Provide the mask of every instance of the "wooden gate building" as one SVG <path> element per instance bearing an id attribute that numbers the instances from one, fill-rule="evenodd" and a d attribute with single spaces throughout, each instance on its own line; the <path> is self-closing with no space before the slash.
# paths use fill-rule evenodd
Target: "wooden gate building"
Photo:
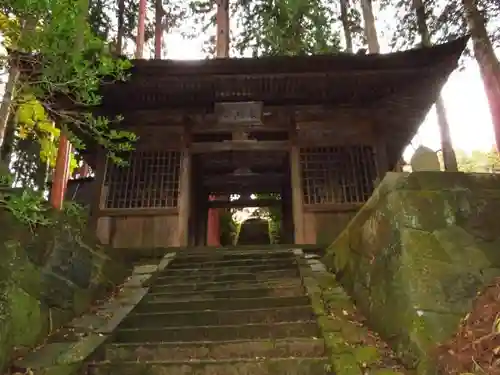
<path id="1" fill-rule="evenodd" d="M 286 243 L 326 243 L 333 240 L 371 194 L 377 181 L 396 165 L 404 149 L 416 132 L 451 72 L 455 69 L 466 42 L 465 38 L 439 46 L 384 55 L 356 55 L 348 54 L 290 57 L 266 57 L 254 59 L 218 59 L 188 62 L 163 60 L 134 60 L 130 81 L 102 86 L 103 103 L 95 112 L 102 115 L 123 115 L 120 126 L 135 132 L 139 137 L 135 151 L 128 156 L 129 166 L 121 168 L 106 160 L 105 153 L 90 143 L 85 157 L 97 174 L 94 184 L 99 196 L 92 210 L 100 240 L 118 247 L 154 247 L 202 245 L 206 239 L 207 209 L 216 205 L 229 207 L 229 194 L 240 194 L 243 198 L 232 205 L 249 205 L 245 198 L 253 193 L 280 193 Z M 210 194 L 226 198 L 215 202 L 208 199 Z"/>

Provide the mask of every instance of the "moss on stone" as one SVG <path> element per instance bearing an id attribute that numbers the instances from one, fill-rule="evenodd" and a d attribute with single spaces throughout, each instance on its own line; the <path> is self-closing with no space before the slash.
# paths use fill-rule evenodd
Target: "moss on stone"
<path id="1" fill-rule="evenodd" d="M 460 317 L 470 309 L 472 300 L 478 291 L 487 281 L 500 274 L 500 235 L 497 216 L 500 209 L 500 176 L 489 176 L 458 173 L 420 172 L 409 174 L 389 173 L 370 199 L 335 241 L 328 248 L 323 260 L 328 268 L 339 271 L 341 284 L 356 301 L 358 307 L 369 319 L 375 329 L 392 344 L 393 348 L 407 364 L 422 374 L 432 372 L 432 363 L 427 360 L 434 346 L 454 333 Z M 328 298 L 326 302 L 328 308 L 336 303 Z"/>
<path id="2" fill-rule="evenodd" d="M 376 364 L 380 360 L 381 356 L 377 348 L 373 346 L 361 346 L 354 349 L 353 353 L 357 363 L 362 367 L 367 367 Z"/>
<path id="3" fill-rule="evenodd" d="M 338 354 L 334 355 L 334 369 L 336 375 L 362 375 L 362 371 L 359 365 L 356 360 L 354 353 L 345 353 L 343 354 Z"/>
<path id="4" fill-rule="evenodd" d="M 54 212 L 54 226 L 38 228 L 36 233 L 14 220 L 8 212 L 0 211 L 0 225 L 2 229 L 0 236 L 0 373 L 4 369 L 15 347 L 17 354 L 22 354 L 24 349 L 29 349 L 36 345 L 52 331 L 60 327 L 74 316 L 83 312 L 89 308 L 92 301 L 101 289 L 109 290 L 109 286 L 124 280 L 129 270 L 119 261 L 111 258 L 105 253 L 106 249 L 95 245 L 95 239 L 91 239 L 87 245 L 82 238 L 82 229 L 77 227 L 60 212 Z"/>

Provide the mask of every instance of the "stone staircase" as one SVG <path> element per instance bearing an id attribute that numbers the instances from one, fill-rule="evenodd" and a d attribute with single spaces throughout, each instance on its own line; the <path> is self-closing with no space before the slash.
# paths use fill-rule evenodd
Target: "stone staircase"
<path id="1" fill-rule="evenodd" d="M 293 250 L 209 251 L 180 252 L 164 271 L 157 275 L 148 293 L 130 314 L 120 324 L 110 340 L 98 351 L 87 367 L 89 375 L 120 375 L 262 375 L 267 374 L 316 375 L 329 373 L 329 363 L 322 334 L 301 279 L 297 260 Z"/>

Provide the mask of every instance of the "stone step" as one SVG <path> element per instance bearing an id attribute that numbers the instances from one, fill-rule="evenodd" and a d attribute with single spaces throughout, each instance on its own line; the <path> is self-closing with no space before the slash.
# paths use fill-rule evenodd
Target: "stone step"
<path id="1" fill-rule="evenodd" d="M 147 301 L 139 303 L 133 313 L 142 313 L 192 311 L 198 311 L 217 310 L 221 311 L 236 310 L 271 308 L 299 306 L 310 306 L 310 299 L 306 296 L 297 296 L 295 297 L 277 297 L 250 298 L 228 299 L 224 300 L 218 299 L 213 299 L 201 301 L 175 302 L 157 301 L 159 302 Z"/>
<path id="2" fill-rule="evenodd" d="M 254 273 L 229 273 L 218 275 L 209 274 L 197 276 L 196 275 L 192 276 L 189 274 L 184 275 L 168 276 L 159 275 L 155 281 L 155 285 L 162 285 L 169 284 L 167 285 L 190 283 L 220 282 L 239 281 L 263 281 L 273 279 L 292 277 L 299 277 L 298 267 L 293 269 L 265 271 Z"/>
<path id="3" fill-rule="evenodd" d="M 213 291 L 189 293 L 168 292 L 166 293 L 154 291 L 146 295 L 143 301 L 155 301 L 182 302 L 215 299 L 229 299 L 248 298 L 271 297 L 286 297 L 301 296 L 305 294 L 304 288 L 300 286 L 296 286 L 294 287 L 272 288 L 259 288 L 233 289 Z"/>
<path id="4" fill-rule="evenodd" d="M 298 265 L 296 262 L 283 262 L 279 263 L 272 263 L 266 264 L 266 263 L 254 265 L 232 266 L 226 266 L 213 268 L 199 267 L 191 264 L 191 268 L 174 268 L 168 267 L 161 275 L 161 277 L 174 276 L 179 276 L 183 277 L 187 275 L 194 276 L 216 275 L 242 273 L 251 273 L 271 271 L 276 271 L 293 269 L 297 269 Z"/>
<path id="5" fill-rule="evenodd" d="M 180 342 L 207 341 L 249 340 L 258 339 L 282 339 L 290 337 L 321 337 L 319 327 L 315 321 L 304 321 L 302 322 L 283 322 L 272 324 L 249 324 L 243 325 L 209 326 L 171 327 L 153 328 L 135 328 L 123 329 L 119 328 L 115 333 L 114 342 L 143 343 Z"/>
<path id="6" fill-rule="evenodd" d="M 330 374 L 330 367 L 326 358 L 323 357 L 319 358 L 267 359 L 262 360 L 256 359 L 249 360 L 239 359 L 233 359 L 225 361 L 203 361 L 169 362 L 153 361 L 145 362 L 129 361 L 117 363 L 106 363 L 89 365 L 88 372 L 89 375 L 176 375 L 266 375 L 274 374 L 293 375 L 321 375 Z"/>
<path id="7" fill-rule="evenodd" d="M 197 262 L 180 262 L 176 259 L 171 263 L 169 265 L 169 269 L 183 269 L 195 267 L 201 268 L 206 269 L 204 268 L 232 267 L 249 266 L 265 264 L 285 264 L 291 262 L 296 262 L 296 259 L 292 256 L 285 258 L 281 257 L 275 258 L 255 258 L 233 259 L 217 261 L 208 260 Z"/>
<path id="8" fill-rule="evenodd" d="M 183 282 L 167 284 L 153 284 L 151 292 L 158 293 L 166 293 L 175 292 L 179 293 L 196 292 L 221 291 L 226 290 L 248 289 L 255 288 L 270 288 L 293 287 L 302 287 L 302 282 L 300 278 L 295 276 L 295 277 L 282 278 L 278 279 L 272 279 L 261 281 L 256 280 L 207 282 L 202 283 L 190 282 Z"/>
<path id="9" fill-rule="evenodd" d="M 325 347 L 323 339 L 293 338 L 278 340 L 261 340 L 249 341 L 239 340 L 219 342 L 182 342 L 155 344 L 108 344 L 104 350 L 104 358 L 109 361 L 158 361 L 162 360 L 177 361 L 204 360 L 229 360 L 235 358 L 249 359 L 262 358 L 318 357 L 325 356 Z"/>
<path id="10" fill-rule="evenodd" d="M 257 260 L 280 259 L 290 259 L 294 258 L 293 252 L 287 250 L 285 251 L 251 251 L 253 252 L 245 251 L 233 251 L 235 252 L 228 251 L 222 252 L 224 251 L 215 252 L 211 251 L 199 252 L 178 253 L 175 259 L 176 263 L 192 263 L 212 261 L 230 261 L 247 259 L 245 260 Z"/>
<path id="11" fill-rule="evenodd" d="M 310 306 L 295 306 L 290 307 L 267 309 L 233 310 L 205 311 L 184 311 L 169 313 L 148 313 L 131 314 L 121 323 L 120 328 L 146 328 L 165 327 L 188 326 L 202 326 L 233 325 L 263 323 L 292 322 L 315 320 L 315 314 Z"/>

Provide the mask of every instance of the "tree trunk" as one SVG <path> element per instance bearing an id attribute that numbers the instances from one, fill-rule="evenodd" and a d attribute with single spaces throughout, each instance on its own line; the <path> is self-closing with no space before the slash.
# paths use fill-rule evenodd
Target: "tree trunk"
<path id="1" fill-rule="evenodd" d="M 11 164 L 12 156 L 14 148 L 15 136 L 16 125 L 14 117 L 14 111 L 11 111 L 9 117 L 7 126 L 3 142 L 0 148 L 0 164 L 9 165 Z"/>
<path id="2" fill-rule="evenodd" d="M 165 11 L 163 7 L 162 0 L 155 0 L 155 59 L 161 59 L 162 55 L 162 38 L 164 30 L 164 26 L 163 21 L 165 15 Z"/>
<path id="3" fill-rule="evenodd" d="M 118 55 L 122 55 L 123 51 L 123 43 L 125 35 L 125 27 L 124 23 L 125 13 L 125 0 L 118 0 L 118 19 L 117 40 L 117 53 Z"/>
<path id="4" fill-rule="evenodd" d="M 363 15 L 364 23 L 364 28 L 365 34 L 368 44 L 369 53 L 380 53 L 380 48 L 378 40 L 374 17 L 372 4 L 372 0 L 361 0 L 362 11 Z"/>
<path id="5" fill-rule="evenodd" d="M 346 45 L 346 52 L 351 53 L 353 53 L 353 44 L 351 31 L 348 12 L 349 10 L 349 0 L 340 0 L 341 12 L 341 20 L 343 28 Z"/>
<path id="6" fill-rule="evenodd" d="M 225 58 L 229 57 L 229 0 L 217 0 L 216 27 L 216 58 Z"/>
<path id="7" fill-rule="evenodd" d="M 15 87 L 17 83 L 19 76 L 19 69 L 17 68 L 17 64 L 11 60 L 8 75 L 8 80 L 6 84 L 2 102 L 0 106 L 0 147 L 2 146 L 5 136 L 7 128 L 9 121 L 9 117 L 12 110 L 13 103 L 15 92 Z"/>
<path id="8" fill-rule="evenodd" d="M 481 15 L 474 0 L 463 0 L 463 4 L 465 9 L 465 14 L 471 35 L 474 53 L 476 59 L 478 63 L 485 90 L 489 103 L 491 116 L 494 128 L 497 150 L 500 150 L 500 64 L 494 52 L 492 44 L 487 32 L 484 18 Z"/>
<path id="9" fill-rule="evenodd" d="M 449 123 L 447 118 L 445 105 L 441 95 L 440 94 L 435 104 L 439 129 L 440 130 L 441 144 L 444 166 L 446 171 L 458 171 L 457 159 L 453 148 L 450 133 Z M 425 7 L 422 0 L 414 0 L 413 4 L 416 14 L 418 31 L 421 37 L 421 42 L 423 47 L 431 47 L 431 43 L 430 36 L 426 21 L 427 20 Z"/>
<path id="10" fill-rule="evenodd" d="M 139 5 L 139 11 L 138 30 L 136 40 L 136 51 L 135 55 L 136 59 L 143 59 L 143 54 L 145 38 L 145 24 L 146 10 L 147 0 L 140 0 Z"/>
<path id="11" fill-rule="evenodd" d="M 449 124 L 446 113 L 446 109 L 441 95 L 439 95 L 435 103 L 438 123 L 440 133 L 444 167 L 446 171 L 454 172 L 458 172 L 458 165 L 454 149 L 452 143 L 450 133 L 450 129 Z"/>

